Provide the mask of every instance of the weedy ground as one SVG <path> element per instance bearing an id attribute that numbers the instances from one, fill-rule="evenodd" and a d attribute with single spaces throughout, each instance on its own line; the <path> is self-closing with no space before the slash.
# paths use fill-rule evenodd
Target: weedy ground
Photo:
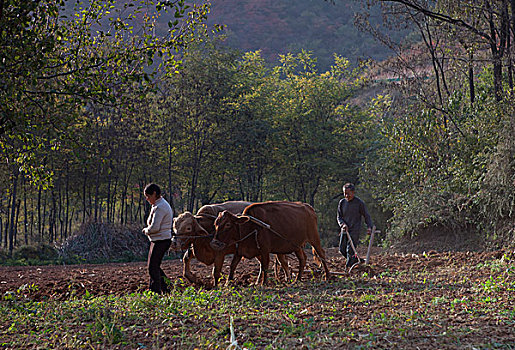
<path id="1" fill-rule="evenodd" d="M 11 349 L 53 348 L 152 349 L 225 349 L 231 344 L 231 333 L 235 342 L 233 348 L 262 349 L 352 349 L 371 348 L 392 349 L 423 348 L 515 349 L 515 251 L 430 253 L 406 255 L 378 254 L 373 256 L 371 266 L 361 266 L 348 274 L 335 249 L 328 251 L 331 269 L 338 273 L 329 281 L 323 280 L 318 269 L 312 266 L 301 283 L 286 285 L 272 278 L 268 286 L 260 287 L 250 286 L 257 274 L 258 264 L 248 260 L 237 270 L 238 278 L 228 287 L 212 288 L 207 277 L 209 269 L 197 266 L 195 272 L 207 276 L 199 286 L 179 278 L 181 267 L 179 261 L 166 261 L 165 270 L 172 280 L 173 289 L 169 295 L 160 296 L 145 291 L 146 279 L 144 264 L 126 264 L 86 265 L 71 267 L 36 267 L 0 268 L 0 348 Z"/>

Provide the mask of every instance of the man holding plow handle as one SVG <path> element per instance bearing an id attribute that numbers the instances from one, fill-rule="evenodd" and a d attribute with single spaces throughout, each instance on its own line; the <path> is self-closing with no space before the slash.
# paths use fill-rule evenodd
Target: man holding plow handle
<path id="1" fill-rule="evenodd" d="M 362 217 L 364 217 L 367 225 L 367 234 L 371 234 L 373 226 L 373 223 L 364 203 L 361 199 L 355 196 L 355 186 L 351 183 L 346 183 L 343 187 L 344 198 L 339 201 L 337 213 L 337 219 L 340 230 L 340 236 L 339 251 L 346 259 L 346 267 L 352 268 L 357 263 L 359 263 L 356 248 L 358 244 L 362 223 Z"/>

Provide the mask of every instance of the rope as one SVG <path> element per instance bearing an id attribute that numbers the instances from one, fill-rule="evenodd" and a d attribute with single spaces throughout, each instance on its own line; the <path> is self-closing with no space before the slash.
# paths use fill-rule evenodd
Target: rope
<path id="1" fill-rule="evenodd" d="M 248 217 L 251 221 L 257 224 L 262 227 L 267 229 L 284 240 L 290 244 L 296 249 L 300 249 L 302 247 L 297 245 L 290 240 L 285 237 L 275 230 L 271 228 L 271 225 L 266 223 L 261 220 L 249 215 L 243 215 Z M 229 244 L 225 247 L 229 247 L 233 245 L 237 245 L 248 238 L 252 235 L 255 235 L 255 239 L 257 248 L 260 249 L 259 243 L 258 240 L 258 235 L 256 235 L 260 232 L 256 229 L 253 230 L 253 231 L 248 234 L 244 237 Z M 238 234 L 240 234 L 239 229 L 239 225 L 237 225 L 238 229 Z"/>
<path id="2" fill-rule="evenodd" d="M 229 247 L 233 245 L 237 245 L 239 243 L 243 241 L 252 235 L 256 234 L 256 244 L 257 242 L 257 235 L 258 231 L 259 230 L 255 229 L 253 231 L 248 234 L 244 237 L 227 245 L 226 247 Z M 258 245 L 258 250 L 259 248 L 259 243 Z"/>
<path id="3" fill-rule="evenodd" d="M 214 237 L 213 233 L 208 235 L 200 235 L 192 236 L 178 235 L 174 235 L 174 237 L 184 239 L 182 238 L 186 239 L 207 238 Z"/>

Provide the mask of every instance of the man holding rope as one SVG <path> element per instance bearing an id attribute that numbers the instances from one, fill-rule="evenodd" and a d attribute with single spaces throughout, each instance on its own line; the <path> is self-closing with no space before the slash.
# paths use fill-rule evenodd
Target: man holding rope
<path id="1" fill-rule="evenodd" d="M 356 249 L 359 241 L 359 237 L 362 224 L 362 217 L 364 217 L 368 228 L 367 230 L 367 234 L 371 234 L 373 225 L 371 218 L 363 201 L 359 198 L 355 196 L 355 186 L 351 183 L 346 183 L 343 187 L 343 191 L 345 198 L 341 199 L 338 205 L 337 216 L 338 224 L 340 228 L 340 236 L 339 251 L 346 259 L 346 266 L 350 268 L 355 264 L 359 262 L 355 249 Z M 349 241 L 348 236 L 350 236 L 352 241 Z"/>

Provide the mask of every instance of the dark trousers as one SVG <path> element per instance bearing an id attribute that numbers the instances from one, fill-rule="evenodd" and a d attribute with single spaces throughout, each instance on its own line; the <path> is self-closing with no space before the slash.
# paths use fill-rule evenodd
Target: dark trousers
<path id="1" fill-rule="evenodd" d="M 346 267 L 350 267 L 359 261 L 358 260 L 354 251 L 347 237 L 346 232 L 342 230 L 340 236 L 339 250 L 342 255 L 346 258 Z M 359 241 L 359 232 L 355 233 L 350 232 L 350 235 L 355 248 L 357 249 L 357 245 Z"/>
<path id="2" fill-rule="evenodd" d="M 159 294 L 168 292 L 168 286 L 165 280 L 166 276 L 164 272 L 160 266 L 163 258 L 165 254 L 170 247 L 171 243 L 171 239 L 164 240 L 160 240 L 151 242 L 148 257 L 148 263 L 147 265 L 150 278 L 150 283 L 149 285 L 151 290 Z"/>

